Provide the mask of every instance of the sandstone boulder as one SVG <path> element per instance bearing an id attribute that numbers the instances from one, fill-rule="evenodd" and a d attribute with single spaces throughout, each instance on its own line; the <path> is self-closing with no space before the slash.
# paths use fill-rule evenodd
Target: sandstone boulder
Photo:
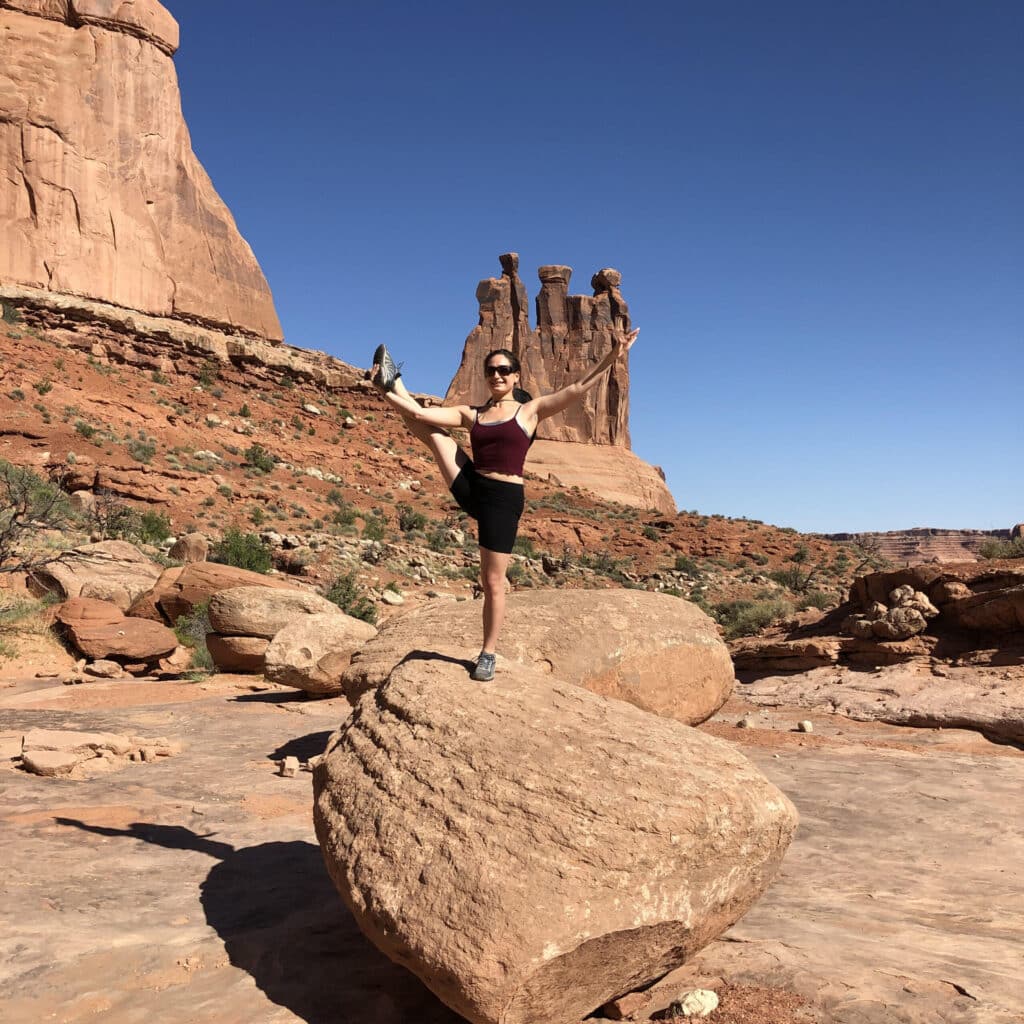
<path id="1" fill-rule="evenodd" d="M 647 711 L 695 725 L 711 716 L 731 694 L 735 679 L 731 659 L 713 621 L 693 604 L 674 597 L 644 591 L 611 589 L 596 591 L 536 591 L 512 594 L 508 597 L 500 653 L 507 659 L 537 668 L 602 695 L 625 701 Z M 430 648 L 440 640 L 473 653 L 480 648 L 480 606 L 461 603 L 428 607 L 425 611 L 387 621 L 378 635 L 355 654 L 341 681 L 346 694 L 353 702 L 363 692 L 384 682 L 393 668 L 412 652 Z"/>
<path id="2" fill-rule="evenodd" d="M 184 566 L 174 566 L 166 569 L 161 573 L 151 589 L 142 594 L 133 601 L 127 611 L 128 616 L 148 619 L 158 622 L 164 623 L 165 619 L 159 604 L 161 598 L 173 592 L 173 586 L 184 570 Z"/>
<path id="3" fill-rule="evenodd" d="M 57 610 L 56 618 L 64 627 L 67 637 L 79 652 L 92 659 L 119 659 L 130 662 L 147 663 L 169 654 L 177 648 L 178 642 L 174 632 L 163 625 L 144 619 L 126 617 L 111 603 L 88 598 L 77 598 L 66 602 Z"/>
<path id="4" fill-rule="evenodd" d="M 772 881 L 797 824 L 791 803 L 732 747 L 707 735 L 516 664 L 485 687 L 469 682 L 463 666 L 427 656 L 400 666 L 380 690 L 364 696 L 314 771 L 314 821 L 328 870 L 362 930 L 388 956 L 409 969 L 455 1011 L 476 1024 L 565 1024 L 579 1020 L 610 999 L 651 982 L 686 959 L 741 917 Z"/>
<path id="5" fill-rule="evenodd" d="M 947 605 L 947 617 L 951 623 L 962 629 L 980 632 L 1008 632 L 1024 630 L 1024 583 L 1016 586 L 1001 587 L 954 600 Z"/>
<path id="6" fill-rule="evenodd" d="M 207 634 L 206 639 L 207 648 L 218 670 L 226 672 L 249 673 L 263 672 L 265 655 L 270 641 L 262 637 L 238 636 L 222 636 L 218 634 Z"/>
<path id="7" fill-rule="evenodd" d="M 173 573 L 169 571 L 161 576 L 159 583 L 160 591 L 153 595 L 152 601 L 167 621 L 174 623 L 182 616 L 189 614 L 198 606 L 210 602 L 213 596 L 221 591 L 237 587 L 258 587 L 284 589 L 294 589 L 287 583 L 273 577 L 223 564 L 207 562 L 196 562 L 187 565 Z"/>
<path id="8" fill-rule="evenodd" d="M 260 586 L 239 586 L 217 592 L 210 600 L 209 613 L 211 628 L 222 635 L 255 636 L 270 639 L 288 623 L 297 617 L 315 614 L 343 614 L 336 605 L 315 593 L 291 589 L 268 588 Z"/>
<path id="9" fill-rule="evenodd" d="M 178 538 L 168 552 L 169 558 L 186 563 L 202 562 L 206 561 L 209 549 L 208 541 L 202 534 L 192 533 Z"/>
<path id="10" fill-rule="evenodd" d="M 117 540 L 109 540 L 82 546 L 66 552 L 57 560 L 33 572 L 33 589 L 54 593 L 63 600 L 76 597 L 92 598 L 112 602 L 123 612 L 140 596 L 151 589 L 161 574 L 161 568 L 129 542 Z"/>
<path id="11" fill-rule="evenodd" d="M 375 627 L 336 610 L 330 613 L 304 615 L 294 618 L 276 633 L 266 653 L 264 673 L 269 680 L 317 695 L 335 695 L 341 693 L 341 676 L 349 664 L 353 653 L 378 633 Z"/>

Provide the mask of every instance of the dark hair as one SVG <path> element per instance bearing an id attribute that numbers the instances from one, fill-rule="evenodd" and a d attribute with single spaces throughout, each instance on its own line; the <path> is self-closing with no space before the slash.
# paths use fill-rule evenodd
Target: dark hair
<path id="1" fill-rule="evenodd" d="M 521 375 L 521 366 L 518 357 L 511 351 L 504 348 L 500 348 L 488 352 L 484 359 L 484 367 L 486 368 L 491 358 L 497 355 L 503 356 L 507 358 L 513 372 Z M 532 394 L 519 387 L 514 387 L 512 394 L 514 399 L 521 404 L 528 402 L 532 399 Z"/>

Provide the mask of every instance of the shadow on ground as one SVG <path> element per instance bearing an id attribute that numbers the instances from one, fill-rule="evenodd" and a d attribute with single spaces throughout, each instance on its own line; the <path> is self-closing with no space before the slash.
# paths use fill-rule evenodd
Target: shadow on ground
<path id="1" fill-rule="evenodd" d="M 308 1024 L 371 1021 L 375 1024 L 459 1024 L 463 1020 L 439 1001 L 412 975 L 383 956 L 364 937 L 340 899 L 326 871 L 318 846 L 303 841 L 271 842 L 240 849 L 184 827 L 135 822 L 124 829 L 94 826 L 73 818 L 55 818 L 59 824 L 110 837 L 132 838 L 168 848 L 204 853 L 217 861 L 201 884 L 201 900 L 208 924 L 218 933 L 233 965 L 248 972 L 270 1000 L 285 1007 Z"/>

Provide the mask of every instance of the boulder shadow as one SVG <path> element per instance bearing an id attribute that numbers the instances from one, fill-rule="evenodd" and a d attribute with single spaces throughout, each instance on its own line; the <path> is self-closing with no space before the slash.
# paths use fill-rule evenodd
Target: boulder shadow
<path id="1" fill-rule="evenodd" d="M 270 760 L 280 760 L 289 756 L 293 756 L 304 762 L 325 752 L 329 738 L 334 730 L 324 730 L 291 739 L 284 743 L 267 755 Z"/>
<path id="2" fill-rule="evenodd" d="M 249 973 L 269 1000 L 290 1010 L 308 1024 L 338 1024 L 371 1021 L 375 1024 L 464 1024 L 463 1019 L 442 1003 L 409 972 L 387 959 L 363 936 L 350 912 L 345 908 L 324 867 L 319 847 L 305 841 L 269 842 L 237 850 L 184 827 L 137 822 L 124 829 L 90 825 L 77 819 L 55 818 L 59 824 L 106 836 L 133 838 L 168 848 L 206 853 L 217 861 L 200 885 L 200 898 L 207 921 L 222 939 L 231 964 Z"/>
<path id="3" fill-rule="evenodd" d="M 432 651 L 416 649 L 407 653 L 398 664 L 403 664 L 415 661 L 441 661 L 457 665 L 464 668 L 469 672 L 472 672 L 476 664 L 470 660 L 457 657 L 437 651 Z"/>

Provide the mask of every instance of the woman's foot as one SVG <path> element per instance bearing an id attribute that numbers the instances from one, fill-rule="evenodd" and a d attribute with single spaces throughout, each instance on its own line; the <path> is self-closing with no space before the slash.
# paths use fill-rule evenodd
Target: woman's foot
<path id="1" fill-rule="evenodd" d="M 492 653 L 481 652 L 471 676 L 474 681 L 493 681 L 495 673 L 496 655 Z"/>
<path id="2" fill-rule="evenodd" d="M 401 375 L 400 366 L 395 364 L 385 345 L 381 344 L 376 349 L 373 356 L 373 365 L 375 370 L 371 372 L 371 379 L 375 385 L 385 392 L 393 391 L 395 382 Z"/>

